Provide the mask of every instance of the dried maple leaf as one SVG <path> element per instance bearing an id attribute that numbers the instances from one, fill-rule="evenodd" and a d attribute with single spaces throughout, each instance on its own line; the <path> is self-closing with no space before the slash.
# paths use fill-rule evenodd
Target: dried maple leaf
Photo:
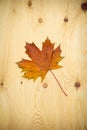
<path id="1" fill-rule="evenodd" d="M 26 53 L 29 57 L 30 58 L 32 59 L 30 60 L 22 59 L 22 61 L 17 62 L 18 65 L 21 69 L 22 67 L 22 69 L 24 73 L 23 77 L 30 79 L 36 80 L 39 76 L 41 77 L 42 81 L 43 81 L 48 71 L 50 71 L 56 80 L 61 89 L 66 96 L 67 96 L 67 95 L 62 88 L 60 84 L 52 71 L 52 70 L 61 68 L 61 66 L 57 64 L 64 58 L 61 55 L 60 57 L 61 52 L 60 45 L 55 49 L 54 48 L 54 44 L 50 42 L 51 41 L 47 38 L 45 41 L 44 43 L 43 41 L 42 50 L 41 50 L 33 43 L 29 44 L 31 43 L 26 43 L 25 49 L 26 47 Z"/>

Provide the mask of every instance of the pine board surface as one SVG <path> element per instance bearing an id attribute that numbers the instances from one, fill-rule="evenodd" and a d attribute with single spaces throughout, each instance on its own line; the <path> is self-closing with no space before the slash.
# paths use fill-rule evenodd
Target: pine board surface
<path id="1" fill-rule="evenodd" d="M 81 4 L 87 1 L 80 0 L 74 1 L 76 0 L 34 0 L 30 1 L 24 0 L 0 0 L 0 130 L 87 130 L 87 13 L 81 9 Z M 41 79 L 39 78 L 34 82 L 31 80 L 25 79 L 21 77 L 22 75 L 21 71 L 16 64 L 22 58 L 29 58 L 25 53 L 25 48 L 24 48 L 26 41 L 30 43 L 34 42 L 41 50 L 42 45 L 42 41 L 43 43 L 47 37 L 54 43 L 56 48 L 61 42 L 62 56 L 66 57 L 59 63 L 64 67 L 60 69 L 55 71 L 54 72 L 64 89 L 68 95 L 68 98 L 62 93 L 55 80 L 52 76 L 50 72 L 47 75 L 43 83 L 41 83 Z M 43 84 L 47 83 L 48 87 L 44 89 Z M 81 87 L 75 87 L 75 83 L 79 84 Z"/>

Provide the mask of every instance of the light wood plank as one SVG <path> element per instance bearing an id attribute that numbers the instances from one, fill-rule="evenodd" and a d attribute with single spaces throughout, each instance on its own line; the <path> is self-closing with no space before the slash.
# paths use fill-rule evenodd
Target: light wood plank
<path id="1" fill-rule="evenodd" d="M 1 86 L 0 91 L 0 129 L 3 130 L 54 130 L 87 130 L 87 101 L 86 103 L 87 97 L 87 13 L 85 13 L 81 10 L 81 6 L 82 0 L 74 1 L 76 0 L 60 0 L 62 1 L 56 0 L 32 0 L 32 5 L 29 7 L 27 0 L 0 0 L 0 18 L 1 16 L 0 25 L 0 82 Z M 28 80 L 21 77 L 22 75 L 21 71 L 15 63 L 23 58 L 29 59 L 25 53 L 25 42 L 34 42 L 41 50 L 42 43 L 48 36 L 52 42 L 55 42 L 55 47 L 61 43 L 62 54 L 65 58 L 59 63 L 64 67 L 59 70 L 54 71 L 54 72 L 64 89 L 67 93 L 69 97 L 65 97 L 58 86 L 55 80 L 52 76 L 50 71 L 42 84 L 39 77 L 34 83 L 32 80 Z M 76 81 L 80 83 L 80 88 L 76 89 L 75 85 Z M 45 83 L 49 84 L 47 88 L 43 88 L 43 83 Z M 68 17 L 68 22 L 64 23 L 64 17 Z M 42 18 L 42 22 L 37 22 Z"/>

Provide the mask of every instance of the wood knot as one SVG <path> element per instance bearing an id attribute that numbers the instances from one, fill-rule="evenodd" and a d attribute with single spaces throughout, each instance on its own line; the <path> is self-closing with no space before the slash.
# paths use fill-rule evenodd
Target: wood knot
<path id="1" fill-rule="evenodd" d="M 43 83 L 43 87 L 46 88 L 48 87 L 48 84 L 47 83 Z"/>
<path id="2" fill-rule="evenodd" d="M 23 84 L 22 80 L 20 83 L 21 84 Z"/>
<path id="3" fill-rule="evenodd" d="M 76 82 L 75 85 L 76 88 L 79 88 L 80 87 L 80 83 L 78 82 Z"/>
<path id="4" fill-rule="evenodd" d="M 64 20 L 65 23 L 68 22 L 68 17 L 65 17 Z"/>
<path id="5" fill-rule="evenodd" d="M 0 84 L 2 86 L 5 84 L 3 82 L 1 83 Z"/>
<path id="6" fill-rule="evenodd" d="M 42 18 L 38 18 L 38 22 L 41 23 L 43 22 L 43 19 Z"/>
<path id="7" fill-rule="evenodd" d="M 87 2 L 81 4 L 81 8 L 85 13 L 87 10 Z"/>
<path id="8" fill-rule="evenodd" d="M 32 6 L 32 2 L 33 1 L 29 0 L 27 4 L 30 8 Z"/>
<path id="9" fill-rule="evenodd" d="M 14 14 L 16 12 L 14 8 L 13 11 Z"/>

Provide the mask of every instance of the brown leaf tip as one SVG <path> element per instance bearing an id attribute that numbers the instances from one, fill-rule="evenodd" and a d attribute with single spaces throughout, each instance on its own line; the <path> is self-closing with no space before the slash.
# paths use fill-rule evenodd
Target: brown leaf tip
<path id="1" fill-rule="evenodd" d="M 54 46 L 54 43 L 51 43 L 51 42 L 47 36 L 47 40 L 46 38 L 45 42 L 43 42 L 43 46 L 47 48 L 50 47 L 52 47 L 53 50 Z M 42 49 L 43 49 L 43 48 L 42 47 Z"/>

